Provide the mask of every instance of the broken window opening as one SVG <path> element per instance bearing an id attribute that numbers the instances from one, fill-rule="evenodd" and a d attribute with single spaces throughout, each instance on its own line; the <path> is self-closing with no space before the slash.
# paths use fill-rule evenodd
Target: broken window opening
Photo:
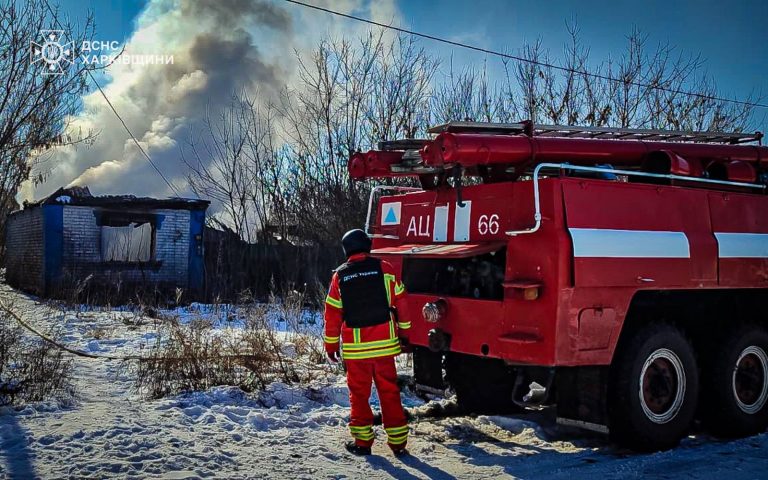
<path id="1" fill-rule="evenodd" d="M 152 260 L 154 228 L 150 223 L 138 223 L 132 222 L 125 226 L 102 226 L 102 260 L 106 262 L 148 262 Z"/>
<path id="2" fill-rule="evenodd" d="M 107 262 L 134 263 L 145 263 L 150 262 L 154 259 L 155 233 L 154 216 L 144 213 L 96 211 L 97 223 L 101 228 L 101 253 L 102 261 Z"/>
<path id="3" fill-rule="evenodd" d="M 156 229 L 157 219 L 155 214 L 149 212 L 111 211 L 99 210 L 95 212 L 97 223 L 101 228 L 101 256 L 103 262 L 131 264 L 140 263 L 149 263 L 154 261 L 155 255 Z"/>

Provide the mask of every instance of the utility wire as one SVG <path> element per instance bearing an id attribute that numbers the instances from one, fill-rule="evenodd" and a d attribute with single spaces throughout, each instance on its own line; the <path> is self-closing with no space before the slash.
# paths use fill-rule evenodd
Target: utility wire
<path id="1" fill-rule="evenodd" d="M 155 163 L 140 144 L 114 106 L 100 85 L 91 71 L 87 67 L 85 70 L 89 77 L 95 85 L 110 108 L 131 138 L 136 146 L 156 172 L 157 172 L 169 188 L 174 192 L 177 197 L 181 197 L 181 195 L 177 188 L 172 184 Z M 44 3 L 60 30 L 65 30 L 54 11 L 51 7 L 49 2 L 45 1 Z"/>
<path id="2" fill-rule="evenodd" d="M 9 316 L 14 319 L 23 327 L 46 342 L 57 348 L 77 356 L 86 358 L 110 360 L 139 360 L 144 357 L 138 356 L 129 356 L 121 357 L 109 355 L 97 354 L 71 348 L 42 333 L 32 326 L 17 314 L 2 300 L 0 300 L 0 311 L 4 312 Z"/>
<path id="3" fill-rule="evenodd" d="M 115 108 L 111 101 L 107 96 L 102 88 L 95 79 L 92 73 L 86 69 L 89 76 L 109 106 L 112 111 L 119 120 L 126 131 L 130 136 L 136 146 L 156 172 L 161 176 L 164 181 L 169 187 L 175 193 L 177 197 L 181 197 L 181 194 L 162 172 L 147 153 L 138 141 Z"/>
<path id="4" fill-rule="evenodd" d="M 48 335 L 42 333 L 14 311 L 13 306 L 8 304 L 0 297 L 0 312 L 3 312 L 10 317 L 15 320 L 24 328 L 44 341 L 63 351 L 79 357 L 104 360 L 131 361 L 135 360 L 142 361 L 165 361 L 192 360 L 196 361 L 229 359 L 238 360 L 250 360 L 262 358 L 263 360 L 263 355 L 257 354 L 230 354 L 211 356 L 202 354 L 198 355 L 182 355 L 178 356 L 156 355 L 131 355 L 121 356 L 102 354 L 97 354 L 76 349 L 59 342 Z M 282 362 L 300 364 L 300 362 L 292 359 L 283 359 Z"/>
<path id="5" fill-rule="evenodd" d="M 283 0 L 286 2 L 349 19 L 392 30 L 402 33 L 479 52 L 534 65 L 582 75 L 603 80 L 645 88 L 652 89 L 709 100 L 732 103 L 751 107 L 768 108 L 768 104 L 758 103 L 709 95 L 639 82 L 624 80 L 602 74 L 570 68 L 488 49 L 427 34 L 378 22 L 358 16 L 347 14 L 323 7 L 306 3 L 296 0 Z"/>

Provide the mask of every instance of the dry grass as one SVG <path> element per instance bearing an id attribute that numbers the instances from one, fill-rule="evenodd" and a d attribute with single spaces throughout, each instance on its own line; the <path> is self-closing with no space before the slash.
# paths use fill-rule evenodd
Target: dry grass
<path id="1" fill-rule="evenodd" d="M 102 340 L 111 338 L 115 330 L 114 327 L 109 327 L 95 326 L 88 330 L 88 335 L 94 339 L 98 340 Z"/>
<path id="2" fill-rule="evenodd" d="M 247 295 L 242 296 L 237 308 L 218 311 L 219 306 L 212 306 L 214 321 L 201 314 L 184 323 L 178 318 L 166 318 L 155 343 L 149 350 L 147 356 L 136 364 L 136 389 L 150 397 L 156 398 L 187 391 L 203 390 L 218 385 L 234 385 L 246 391 L 260 390 L 276 380 L 288 384 L 307 383 L 325 370 L 321 365 L 324 355 L 316 330 L 318 326 L 312 324 L 306 309 L 308 299 L 305 293 L 293 291 L 281 298 L 273 296 L 268 304 L 258 303 Z"/>
<path id="3" fill-rule="evenodd" d="M 72 362 L 61 351 L 43 340 L 25 335 L 23 330 L 14 319 L 4 313 L 0 313 L 0 405 L 16 405 L 45 400 L 70 401 L 75 391 L 71 381 Z"/>

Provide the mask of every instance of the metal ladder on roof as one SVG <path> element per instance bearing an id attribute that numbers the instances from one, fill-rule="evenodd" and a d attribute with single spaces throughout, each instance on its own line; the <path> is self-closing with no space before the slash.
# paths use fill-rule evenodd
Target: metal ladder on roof
<path id="1" fill-rule="evenodd" d="M 612 128 L 608 127 L 586 127 L 559 125 L 538 125 L 528 121 L 516 123 L 493 123 L 458 121 L 453 121 L 432 127 L 427 131 L 432 134 L 437 134 L 445 132 L 466 133 L 504 134 L 509 135 L 522 134 L 539 137 L 581 138 L 588 139 L 636 140 L 651 141 L 729 144 L 740 144 L 754 142 L 760 143 L 763 136 L 761 132 L 750 133 L 709 131 L 705 132 L 641 129 Z"/>

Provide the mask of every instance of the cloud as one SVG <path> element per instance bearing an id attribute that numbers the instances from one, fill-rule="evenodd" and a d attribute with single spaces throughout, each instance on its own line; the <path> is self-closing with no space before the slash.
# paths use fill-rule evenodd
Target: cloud
<path id="1" fill-rule="evenodd" d="M 113 64 L 106 72 L 110 80 L 103 90 L 156 166 L 187 196 L 184 165 L 180 158 L 180 147 L 187 142 L 191 133 L 199 130 L 206 117 L 217 119 L 217 111 L 228 103 L 234 92 L 257 92 L 266 102 L 297 80 L 295 52 L 308 53 L 323 36 L 357 35 L 367 30 L 367 26 L 299 6 L 268 0 L 151 0 L 136 21 L 136 29 L 126 43 L 124 55 L 173 55 L 173 64 Z M 131 194 L 164 197 L 174 194 L 139 151 L 97 90 L 83 96 L 83 111 L 70 120 L 69 133 L 99 132 L 93 144 L 57 148 L 43 165 L 50 170 L 46 182 L 38 187 L 25 182 L 19 195 L 20 199 L 37 199 L 52 192 L 62 185 L 88 185 L 95 194 Z M 369 17 L 390 24 L 399 17 L 394 0 L 333 0 L 316 2 L 325 7 Z"/>

